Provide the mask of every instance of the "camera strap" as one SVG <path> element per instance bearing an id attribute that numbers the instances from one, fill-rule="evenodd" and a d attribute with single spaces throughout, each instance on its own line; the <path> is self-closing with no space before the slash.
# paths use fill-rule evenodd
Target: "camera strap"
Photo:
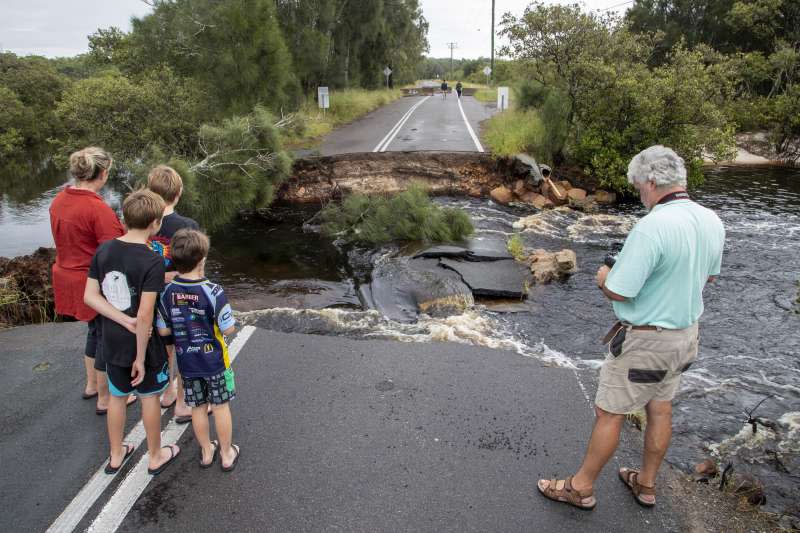
<path id="1" fill-rule="evenodd" d="M 665 204 L 677 200 L 691 200 L 690 195 L 685 191 L 677 191 L 668 194 L 661 198 L 657 203 L 657 205 Z"/>

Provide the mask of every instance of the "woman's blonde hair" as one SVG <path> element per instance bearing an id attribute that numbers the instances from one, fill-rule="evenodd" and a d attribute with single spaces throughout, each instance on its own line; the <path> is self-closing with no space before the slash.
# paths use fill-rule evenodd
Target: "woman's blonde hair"
<path id="1" fill-rule="evenodd" d="M 108 171 L 111 167 L 113 160 L 109 154 L 100 147 L 91 146 L 71 154 L 69 161 L 69 171 L 71 176 L 78 181 L 90 181 L 99 177 L 102 171 Z"/>

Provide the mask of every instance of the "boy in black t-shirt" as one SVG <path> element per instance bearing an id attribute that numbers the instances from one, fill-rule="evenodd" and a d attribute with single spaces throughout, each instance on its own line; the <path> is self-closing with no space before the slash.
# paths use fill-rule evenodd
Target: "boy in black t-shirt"
<path id="1" fill-rule="evenodd" d="M 188 229 L 199 230 L 199 224 L 194 220 L 179 214 L 174 210 L 181 198 L 183 191 L 183 182 L 179 174 L 171 167 L 164 165 L 159 165 L 152 168 L 148 176 L 148 189 L 162 197 L 166 204 L 163 221 L 160 230 L 151 238 L 150 245 L 153 250 L 164 257 L 166 272 L 165 282 L 170 282 L 177 274 L 172 260 L 171 247 L 171 242 L 174 235 L 179 229 Z M 177 375 L 176 369 L 174 345 L 174 337 L 170 335 L 163 338 L 169 354 L 170 380 L 170 386 L 165 391 L 161 399 L 161 407 L 168 408 L 175 403 L 175 421 L 180 424 L 191 422 L 191 410 L 186 404 L 183 397 L 181 376 Z"/>
<path id="2" fill-rule="evenodd" d="M 110 396 L 108 411 L 108 430 L 111 452 L 105 470 L 107 474 L 115 474 L 125 461 L 135 450 L 135 445 L 122 443 L 126 414 L 126 402 L 128 394 L 135 393 L 141 398 L 142 420 L 146 432 L 149 457 L 148 472 L 153 475 L 160 473 L 176 458 L 180 450 L 176 445 L 161 447 L 160 432 L 161 413 L 158 395 L 167 387 L 169 377 L 166 351 L 160 336 L 154 334 L 154 312 L 157 298 L 164 285 L 164 260 L 148 247 L 148 239 L 159 230 L 165 205 L 162 199 L 152 191 L 137 191 L 128 196 L 123 203 L 123 215 L 128 231 L 121 237 L 107 241 L 99 246 L 92 260 L 84 296 L 85 303 L 102 315 L 102 338 Z"/>

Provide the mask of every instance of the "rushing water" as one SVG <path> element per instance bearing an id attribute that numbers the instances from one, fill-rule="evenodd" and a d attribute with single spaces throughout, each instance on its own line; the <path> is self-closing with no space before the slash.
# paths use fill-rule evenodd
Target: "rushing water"
<path id="1" fill-rule="evenodd" d="M 793 310 L 800 270 L 800 172 L 786 169 L 719 168 L 708 171 L 706 184 L 693 196 L 719 214 L 728 230 L 721 277 L 705 291 L 706 312 L 701 320 L 701 353 L 698 361 L 685 375 L 675 410 L 674 437 L 669 460 L 684 467 L 709 455 L 729 456 L 766 483 L 769 508 L 782 510 L 800 498 L 800 315 Z M 496 313 L 486 304 L 462 315 L 443 319 L 423 318 L 415 324 L 398 324 L 361 308 L 357 292 L 377 260 L 404 252 L 392 247 L 376 251 L 343 248 L 320 236 L 307 222 L 314 210 L 276 208 L 270 219 L 250 218 L 213 234 L 208 273 L 223 284 L 239 310 L 271 309 L 265 312 L 245 313 L 244 318 L 277 330 L 418 342 L 445 341 L 469 343 L 514 350 L 523 355 L 574 368 L 584 381 L 593 381 L 604 352 L 598 340 L 614 320 L 609 304 L 594 285 L 594 274 L 612 243 L 621 242 L 636 220 L 646 212 L 640 205 L 625 205 L 591 216 L 568 210 L 541 212 L 533 229 L 521 233 L 526 246 L 550 249 L 571 248 L 577 252 L 580 271 L 564 283 L 533 288 L 520 313 Z M 34 171 L 35 179 L 0 176 L 0 257 L 28 253 L 43 245 L 52 245 L 46 209 L 64 178 L 44 167 Z M 504 208 L 483 200 L 449 198 L 438 201 L 466 209 L 477 227 L 477 239 L 502 242 L 516 231 L 513 223 L 535 211 L 522 208 Z M 745 413 L 766 398 L 755 414 L 771 425 L 753 434 Z M 119 195 L 110 190 L 106 198 L 117 207 Z"/>

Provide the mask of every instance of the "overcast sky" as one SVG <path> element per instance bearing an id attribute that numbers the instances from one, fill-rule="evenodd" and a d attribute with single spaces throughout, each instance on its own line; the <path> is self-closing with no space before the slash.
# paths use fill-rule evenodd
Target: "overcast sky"
<path id="1" fill-rule="evenodd" d="M 36 54 L 52 57 L 77 55 L 88 50 L 87 36 L 100 27 L 118 26 L 126 31 L 130 29 L 130 17 L 146 14 L 151 8 L 140 0 L 0 0 L 0 50 L 9 50 L 20 55 Z M 473 58 L 490 55 L 491 13 L 491 0 L 421 0 L 424 15 L 430 23 L 429 35 L 430 55 L 434 57 L 450 57 L 448 42 L 455 42 L 459 45 L 454 51 L 454 58 Z M 520 15 L 530 0 L 496 0 L 496 21 L 507 11 Z M 590 10 L 603 9 L 623 3 L 624 0 L 583 0 L 583 4 Z M 573 3 L 551 0 L 547 3 Z M 614 10 L 625 10 L 625 5 Z M 502 43 L 496 40 L 496 48 Z"/>

